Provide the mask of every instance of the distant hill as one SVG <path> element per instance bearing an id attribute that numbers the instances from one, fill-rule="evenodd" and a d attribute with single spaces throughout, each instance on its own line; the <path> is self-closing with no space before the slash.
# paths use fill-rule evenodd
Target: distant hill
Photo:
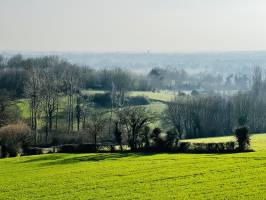
<path id="1" fill-rule="evenodd" d="M 131 69 L 140 72 L 147 72 L 154 67 L 163 67 L 161 68 L 170 67 L 180 69 L 185 69 L 190 72 L 206 71 L 225 74 L 238 72 L 248 74 L 252 71 L 254 66 L 260 66 L 266 69 L 266 51 L 245 51 L 241 52 L 226 52 L 204 53 L 118 53 L 97 53 L 75 52 L 1 52 L 1 54 L 9 57 L 17 53 L 21 53 L 24 57 L 31 57 L 47 55 L 57 55 L 73 63 L 90 66 L 94 68 L 119 67 Z"/>

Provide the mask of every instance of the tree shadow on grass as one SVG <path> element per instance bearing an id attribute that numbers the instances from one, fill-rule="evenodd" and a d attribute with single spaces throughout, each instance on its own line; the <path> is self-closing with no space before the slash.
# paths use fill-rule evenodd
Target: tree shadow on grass
<path id="1" fill-rule="evenodd" d="M 63 154 L 47 154 L 45 155 L 38 155 L 30 156 L 26 156 L 24 157 L 28 159 L 24 161 L 21 162 L 24 163 L 30 163 L 37 162 L 46 161 L 57 160 L 62 159 L 66 156 Z"/>
<path id="2" fill-rule="evenodd" d="M 124 158 L 144 157 L 143 156 L 155 155 L 151 153 L 94 153 L 92 154 L 85 154 L 87 155 L 81 154 L 59 154 L 47 155 L 43 155 L 35 159 L 32 159 L 24 161 L 23 163 L 41 162 L 40 165 L 45 166 L 57 165 L 64 164 L 72 164 L 80 162 L 97 162 L 107 160 L 116 160 Z"/>

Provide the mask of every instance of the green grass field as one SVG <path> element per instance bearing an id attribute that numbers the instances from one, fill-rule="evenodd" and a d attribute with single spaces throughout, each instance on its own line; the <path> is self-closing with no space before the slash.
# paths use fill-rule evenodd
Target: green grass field
<path id="1" fill-rule="evenodd" d="M 150 99 L 151 100 L 166 102 L 168 102 L 174 99 L 175 96 L 173 92 L 167 91 L 162 90 L 162 91 L 155 92 L 149 91 L 137 91 L 129 92 L 129 96 L 144 96 Z"/>
<path id="2" fill-rule="evenodd" d="M 168 102 L 174 99 L 175 95 L 172 91 L 162 90 L 160 91 L 153 92 L 151 91 L 134 91 L 128 92 L 128 95 L 131 96 L 144 96 L 150 99 L 151 100 L 159 101 Z M 106 91 L 100 90 L 83 90 L 82 93 L 84 94 L 88 94 L 92 95 L 97 94 L 101 94 L 105 92 Z"/>
<path id="3" fill-rule="evenodd" d="M 252 147 L 257 152 L 230 154 L 118 154 L 58 154 L 31 156 L 14 158 L 0 159 L 0 199 L 104 199 L 221 199 L 266 199 L 266 134 L 252 136 Z M 198 141 L 209 141 L 230 140 L 233 138 L 211 138 Z"/>
<path id="4" fill-rule="evenodd" d="M 169 101 L 174 97 L 173 93 L 166 91 L 155 92 L 145 91 L 132 91 L 134 92 L 129 92 L 128 96 L 144 96 L 150 99 L 151 101 L 150 105 L 145 105 L 148 109 L 156 114 L 157 113 L 159 117 L 160 116 L 167 106 L 166 106 L 165 102 Z M 25 99 L 21 99 L 16 101 L 15 102 L 10 108 L 10 111 L 17 114 L 17 116 L 24 120 L 29 120 L 30 118 L 30 109 L 29 100 Z M 58 125 L 59 129 L 66 130 L 66 118 L 65 120 L 66 114 L 66 109 L 67 101 L 66 97 L 61 97 L 60 100 L 59 108 Z M 83 93 L 92 95 L 95 94 L 101 94 L 105 92 L 106 91 L 98 90 L 84 90 Z M 161 122 L 159 118 L 157 121 L 153 123 L 153 127 L 162 125 L 161 124 Z M 38 122 L 40 127 L 44 126 L 44 120 L 40 118 Z M 95 109 L 104 111 L 108 111 L 109 110 L 103 107 L 96 107 Z M 75 122 L 74 125 L 75 130 L 77 126 Z"/>

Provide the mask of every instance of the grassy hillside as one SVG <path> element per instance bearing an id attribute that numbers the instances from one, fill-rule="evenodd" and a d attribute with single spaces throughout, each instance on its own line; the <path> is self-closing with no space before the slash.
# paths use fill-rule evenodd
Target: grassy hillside
<path id="1" fill-rule="evenodd" d="M 257 152 L 232 154 L 60 154 L 33 156 L 4 159 L 0 160 L 0 199 L 113 199 L 210 199 L 266 199 L 266 134 L 252 136 L 252 146 Z M 212 138 L 210 139 L 203 139 L 213 141 L 226 140 L 232 138 Z"/>
<path id="2" fill-rule="evenodd" d="M 129 96 L 144 96 L 152 100 L 166 102 L 168 102 L 174 99 L 175 96 L 173 92 L 165 90 L 164 92 L 163 90 L 161 91 L 154 92 L 150 91 L 134 91 L 129 93 Z"/>
<path id="3" fill-rule="evenodd" d="M 127 94 L 130 96 L 144 96 L 150 99 L 151 100 L 151 104 L 145 106 L 147 107 L 153 112 L 158 114 L 158 116 L 161 116 L 161 113 L 165 111 L 166 106 L 165 102 L 169 101 L 174 98 L 174 94 L 167 91 L 154 92 L 146 91 L 134 91 Z M 21 119 L 25 120 L 29 120 L 30 116 L 30 109 L 29 100 L 25 99 L 19 99 L 21 100 L 17 100 L 11 107 L 10 110 L 14 113 L 16 113 Z M 61 97 L 60 100 L 59 108 L 58 125 L 59 129 L 61 129 L 65 130 L 67 125 L 66 124 L 66 109 L 67 101 L 66 97 Z M 92 95 L 97 94 L 101 94 L 105 92 L 101 90 L 84 90 L 83 93 Z M 95 107 L 95 109 L 104 111 L 109 109 L 102 107 Z M 44 122 L 41 118 L 38 123 L 40 127 L 44 126 Z M 160 122 L 159 118 L 154 124 L 154 126 L 159 126 L 161 122 Z M 76 128 L 76 123 L 75 121 L 74 127 Z"/>

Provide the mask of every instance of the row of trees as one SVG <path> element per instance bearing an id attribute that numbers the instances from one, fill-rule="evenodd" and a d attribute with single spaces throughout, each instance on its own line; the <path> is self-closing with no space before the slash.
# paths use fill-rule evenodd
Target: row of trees
<path id="1" fill-rule="evenodd" d="M 199 89 L 207 91 L 222 90 L 220 91 L 235 90 L 248 90 L 250 87 L 252 81 L 252 77 L 245 74 L 240 73 L 236 74 L 216 74 L 207 72 L 203 72 L 189 73 L 184 69 L 180 70 L 170 67 L 166 68 L 153 68 L 149 73 L 147 77 L 152 85 L 152 88 L 166 89 L 187 90 L 195 90 Z"/>
<path id="2" fill-rule="evenodd" d="M 227 135 L 231 134 L 239 119 L 243 117 L 247 118 L 247 124 L 253 132 L 264 132 L 266 128 L 265 122 L 266 118 L 266 95 L 265 91 L 266 85 L 266 80 L 262 78 L 262 72 L 260 67 L 256 67 L 254 72 L 253 81 L 253 86 L 251 90 L 246 92 L 240 92 L 231 96 L 208 95 L 184 96 L 178 96 L 173 101 L 168 103 L 168 105 L 165 116 L 166 122 L 176 129 L 180 138 L 194 138 Z"/>
<path id="3" fill-rule="evenodd" d="M 9 59 L 0 55 L 0 89 L 6 89 L 11 92 L 14 97 L 23 97 L 25 93 L 24 89 L 30 78 L 33 69 L 34 67 L 36 72 L 38 69 L 42 71 L 48 68 L 52 68 L 54 70 L 50 70 L 53 76 L 58 78 L 64 73 L 66 68 L 72 68 L 70 70 L 73 74 L 72 81 L 79 81 L 83 89 L 93 89 L 112 90 L 114 78 L 113 80 L 114 71 L 122 71 L 119 82 L 126 80 L 128 84 L 124 86 L 129 90 L 150 90 L 150 85 L 148 81 L 144 75 L 137 75 L 126 70 L 116 69 L 108 69 L 108 68 L 99 70 L 91 68 L 88 66 L 80 66 L 72 64 L 56 56 L 49 56 L 34 58 L 29 58 L 25 59 L 20 55 L 16 55 L 10 58 Z"/>
<path id="4" fill-rule="evenodd" d="M 164 89 L 187 90 L 193 90 L 202 89 L 206 91 L 223 90 L 249 90 L 252 81 L 252 77 L 245 74 L 213 74 L 205 72 L 189 73 L 185 69 L 180 70 L 170 67 L 162 69 L 162 68 L 155 67 L 146 75 L 135 74 L 125 70 L 123 78 L 128 80 L 127 81 L 131 83 L 126 86 L 128 90 L 145 90 Z M 9 59 L 0 55 L 0 89 L 5 88 L 12 92 L 17 96 L 21 96 L 25 93 L 23 89 L 28 79 L 27 68 L 33 63 L 41 68 L 51 67 L 62 72 L 64 71 L 64 66 L 71 64 L 64 60 L 59 59 L 59 57 L 51 56 L 24 59 L 21 55 L 16 55 L 10 58 Z M 79 66 L 73 65 L 76 69 L 78 78 L 82 83 L 82 87 L 88 89 L 88 88 L 109 90 L 113 87 L 112 83 L 113 79 L 112 78 L 113 70 L 107 69 L 98 70 L 85 66 Z"/>

